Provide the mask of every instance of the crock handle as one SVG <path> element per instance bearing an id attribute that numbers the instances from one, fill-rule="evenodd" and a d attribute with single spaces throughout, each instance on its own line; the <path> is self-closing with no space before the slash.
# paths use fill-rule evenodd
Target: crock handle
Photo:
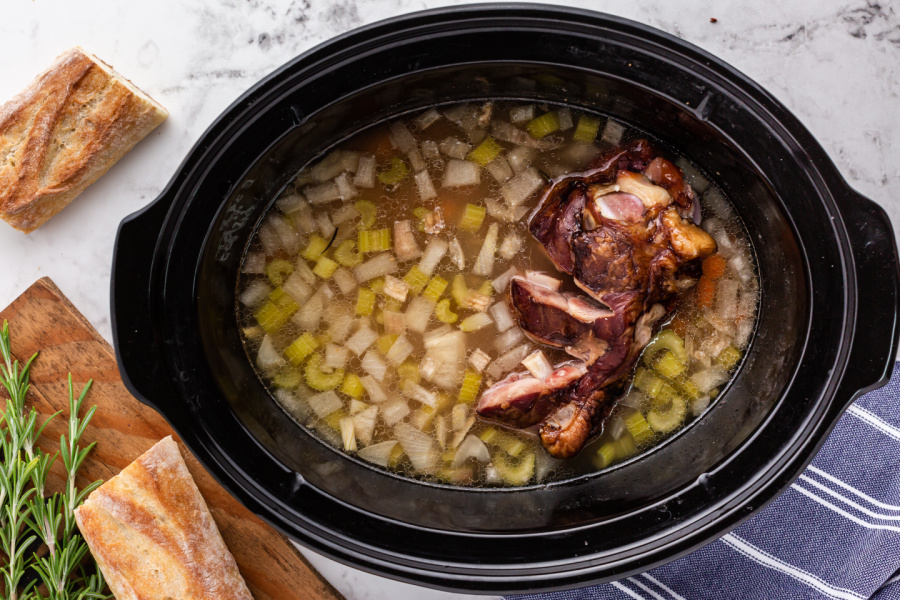
<path id="1" fill-rule="evenodd" d="M 150 290 L 157 240 L 174 196 L 170 187 L 147 207 L 128 216 L 120 223 L 115 243 L 111 277 L 111 314 L 113 341 L 120 373 L 124 383 L 131 393 L 144 403 L 158 411 L 159 407 L 149 399 L 167 397 L 167 385 L 165 373 L 156 353 L 157 343 L 153 331 Z"/>
<path id="2" fill-rule="evenodd" d="M 886 384 L 891 376 L 898 349 L 898 287 L 900 283 L 900 264 L 894 231 L 887 213 L 877 204 L 846 186 L 845 194 L 839 194 L 838 201 L 851 243 L 854 259 L 858 293 L 856 319 L 849 363 L 842 385 L 852 399 Z"/>

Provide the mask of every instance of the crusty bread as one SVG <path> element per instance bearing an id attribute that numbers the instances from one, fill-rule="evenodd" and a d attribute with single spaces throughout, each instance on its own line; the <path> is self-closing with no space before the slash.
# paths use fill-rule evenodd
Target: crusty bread
<path id="1" fill-rule="evenodd" d="M 0 108 L 0 216 L 14 227 L 27 233 L 37 228 L 67 205 L 168 116 L 165 109 L 99 60 L 76 47 L 61 55 L 47 71 L 40 75 L 22 92 Z"/>
<path id="2" fill-rule="evenodd" d="M 77 524 L 117 600 L 211 600 L 252 599 L 233 557 L 225 545 L 207 506 L 189 472 L 175 442 L 167 436 L 123 470 L 92 493 L 75 512 Z"/>

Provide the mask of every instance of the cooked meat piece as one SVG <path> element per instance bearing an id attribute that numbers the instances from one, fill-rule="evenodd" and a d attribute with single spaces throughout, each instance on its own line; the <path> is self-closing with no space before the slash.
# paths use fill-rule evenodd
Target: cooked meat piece
<path id="1" fill-rule="evenodd" d="M 561 396 L 560 392 L 579 379 L 587 371 L 582 363 L 573 363 L 560 366 L 543 381 L 526 372 L 514 372 L 494 385 L 482 395 L 477 406 L 477 413 L 483 417 L 500 421 L 506 424 L 522 428 L 531 426 L 541 421 L 557 407 Z"/>

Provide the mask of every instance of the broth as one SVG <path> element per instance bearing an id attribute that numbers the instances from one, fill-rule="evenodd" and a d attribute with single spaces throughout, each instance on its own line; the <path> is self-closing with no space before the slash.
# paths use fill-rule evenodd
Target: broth
<path id="1" fill-rule="evenodd" d="M 604 150 L 640 135 L 613 121 L 558 106 L 498 102 L 449 105 L 368 129 L 347 140 L 315 164 L 303 169 L 276 201 L 249 242 L 238 283 L 237 313 L 245 348 L 262 379 L 284 410 L 327 442 L 362 459 L 402 474 L 464 485 L 526 485 L 602 469 L 651 448 L 701 414 L 731 378 L 751 337 L 756 317 L 758 285 L 747 235 L 721 191 L 682 158 L 675 161 L 701 200 L 704 228 L 717 240 L 719 251 L 704 263 L 701 283 L 681 295 L 673 313 L 645 350 L 602 430 L 578 456 L 561 461 L 548 456 L 534 431 L 509 429 L 476 417 L 474 407 L 482 391 L 511 372 L 524 370 L 521 362 L 539 349 L 551 366 L 573 360 L 563 351 L 530 342 L 513 318 L 506 293 L 511 275 L 537 272 L 562 280 L 562 290 L 578 291 L 570 277 L 560 274 L 528 231 L 528 216 L 538 201 L 546 178 L 581 171 Z"/>

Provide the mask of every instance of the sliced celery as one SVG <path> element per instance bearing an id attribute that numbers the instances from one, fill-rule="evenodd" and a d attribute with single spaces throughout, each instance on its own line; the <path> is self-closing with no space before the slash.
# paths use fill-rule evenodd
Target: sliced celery
<path id="1" fill-rule="evenodd" d="M 404 455 L 404 452 L 401 444 L 396 444 L 392 450 L 389 457 L 388 462 L 388 466 L 392 468 L 398 467 L 403 459 Z"/>
<path id="2" fill-rule="evenodd" d="M 470 403 L 474 402 L 480 389 L 482 379 L 482 375 L 476 371 L 468 369 L 465 372 L 458 396 L 458 401 L 466 403 Z"/>
<path id="3" fill-rule="evenodd" d="M 458 320 L 458 315 L 450 310 L 450 299 L 443 299 L 437 303 L 435 310 L 435 315 L 438 320 L 444 323 L 454 323 Z"/>
<path id="4" fill-rule="evenodd" d="M 271 301 L 264 303 L 256 312 L 255 317 L 258 323 L 269 333 L 273 333 L 287 323 L 291 316 L 290 312 L 281 309 Z"/>
<path id="5" fill-rule="evenodd" d="M 670 350 L 678 361 L 686 365 L 688 362 L 688 356 L 685 348 L 683 339 L 671 329 L 663 329 L 651 340 L 644 351 L 645 360 L 649 360 L 655 357 L 660 350 L 665 349 Z"/>
<path id="6" fill-rule="evenodd" d="M 374 279 L 369 282 L 369 288 L 377 294 L 383 294 L 384 292 L 385 280 L 383 276 L 378 278 Z"/>
<path id="7" fill-rule="evenodd" d="M 516 436 L 502 431 L 494 427 L 490 427 L 482 432 L 478 437 L 485 443 L 499 448 L 511 456 L 516 457 L 520 456 L 527 447 L 526 443 Z"/>
<path id="8" fill-rule="evenodd" d="M 637 388 L 655 399 L 661 392 L 664 382 L 660 377 L 650 370 L 643 367 L 639 367 L 634 375 L 633 385 Z"/>
<path id="9" fill-rule="evenodd" d="M 686 365 L 677 359 L 670 349 L 665 348 L 657 352 L 652 361 L 654 369 L 663 376 L 669 379 L 674 379 L 683 373 L 686 369 Z"/>
<path id="10" fill-rule="evenodd" d="M 352 240 L 345 240 L 334 250 L 334 259 L 340 264 L 346 267 L 354 267 L 362 263 L 363 259 L 362 254 L 356 250 L 356 243 Z"/>
<path id="11" fill-rule="evenodd" d="M 523 456 L 517 461 L 512 461 L 501 453 L 496 453 L 493 458 L 492 462 L 500 477 L 505 483 L 516 486 L 526 485 L 534 475 L 535 465 L 535 455 L 532 451 Z"/>
<path id="12" fill-rule="evenodd" d="M 378 174 L 378 178 L 381 183 L 385 185 L 395 185 L 404 179 L 408 174 L 408 168 L 405 162 L 398 157 L 392 157 L 390 163 L 390 169 L 382 172 Z"/>
<path id="13" fill-rule="evenodd" d="M 478 164 L 479 166 L 484 167 L 493 161 L 500 155 L 502 148 L 492 137 L 488 136 L 474 149 L 468 155 L 467 159 Z"/>
<path id="14" fill-rule="evenodd" d="M 428 282 L 428 276 L 419 269 L 418 266 L 413 266 L 405 276 L 403 280 L 407 285 L 412 293 L 416 295 L 422 292 Z"/>
<path id="15" fill-rule="evenodd" d="M 343 382 L 345 372 L 344 369 L 336 369 L 331 373 L 325 373 L 320 369 L 324 357 L 320 354 L 314 354 L 307 362 L 305 368 L 305 377 L 307 385 L 311 388 L 318 391 L 327 391 L 335 388 Z"/>
<path id="16" fill-rule="evenodd" d="M 363 200 L 355 202 L 354 206 L 361 216 L 361 221 L 357 224 L 357 228 L 361 230 L 367 230 L 372 228 L 375 224 L 377 212 L 377 208 L 375 204 L 369 201 Z"/>
<path id="17" fill-rule="evenodd" d="M 692 401 L 700 398 L 701 393 L 698 387 L 686 376 L 683 375 L 671 381 L 680 394 Z"/>
<path id="18" fill-rule="evenodd" d="M 327 279 L 331 277 L 337 269 L 339 265 L 334 261 L 324 256 L 320 256 L 312 272 L 323 279 Z"/>
<path id="19" fill-rule="evenodd" d="M 302 373 L 296 368 L 285 367 L 276 372 L 273 377 L 273 382 L 276 387 L 287 389 L 294 389 L 298 387 L 302 381 Z"/>
<path id="20" fill-rule="evenodd" d="M 391 236 L 390 229 L 370 230 L 359 231 L 358 236 L 358 245 L 360 253 L 366 253 L 379 252 L 391 249 Z"/>
<path id="21" fill-rule="evenodd" d="M 266 265 L 265 270 L 267 277 L 274 286 L 281 286 L 287 278 L 293 271 L 293 265 L 288 261 L 280 259 L 274 259 Z"/>
<path id="22" fill-rule="evenodd" d="M 469 292 L 464 275 L 458 272 L 453 278 L 451 286 L 451 295 L 458 306 L 464 306 Z"/>
<path id="23" fill-rule="evenodd" d="M 742 356 L 741 351 L 732 345 L 730 345 L 723 350 L 722 350 L 715 360 L 716 364 L 726 370 L 731 370 L 738 362 Z"/>
<path id="24" fill-rule="evenodd" d="M 284 354 L 293 365 L 297 366 L 301 365 L 306 358 L 320 346 L 315 337 L 308 332 L 305 332 L 297 338 L 285 349 Z"/>
<path id="25" fill-rule="evenodd" d="M 532 120 L 526 125 L 526 129 L 531 136 L 536 139 L 541 139 L 547 135 L 559 130 L 560 126 L 558 115 L 555 111 L 551 111 Z"/>
<path id="26" fill-rule="evenodd" d="M 315 233 L 310 236 L 310 240 L 308 245 L 301 254 L 302 257 L 310 261 L 315 261 L 323 254 L 328 247 L 329 241 Z"/>
<path id="27" fill-rule="evenodd" d="M 600 120 L 583 114 L 579 119 L 574 133 L 573 134 L 573 140 L 591 144 L 596 138 L 601 124 Z"/>
<path id="28" fill-rule="evenodd" d="M 344 410 L 337 410 L 327 416 L 320 421 L 328 427 L 339 432 L 340 428 L 340 422 L 347 416 Z"/>
<path id="29" fill-rule="evenodd" d="M 358 376 L 351 373 L 346 376 L 339 390 L 341 392 L 357 400 L 365 394 L 365 390 Z"/>
<path id="30" fill-rule="evenodd" d="M 486 214 L 486 209 L 483 207 L 468 203 L 464 210 L 463 216 L 460 222 L 459 228 L 473 232 L 479 231 Z"/>
<path id="31" fill-rule="evenodd" d="M 596 467 L 601 469 L 611 465 L 617 456 L 617 449 L 614 442 L 604 442 L 597 451 L 593 461 L 593 463 Z"/>
<path id="32" fill-rule="evenodd" d="M 481 294 L 488 297 L 492 297 L 494 294 L 494 290 L 492 282 L 489 278 L 483 282 L 479 287 L 477 291 Z"/>
<path id="33" fill-rule="evenodd" d="M 299 309 L 299 305 L 283 288 L 279 287 L 273 290 L 269 295 L 269 299 L 279 308 L 291 315 L 292 313 Z"/>
<path id="34" fill-rule="evenodd" d="M 661 433 L 667 433 L 677 428 L 684 420 L 686 413 L 686 401 L 681 397 L 676 395 L 666 408 L 655 408 L 647 413 L 647 421 L 654 430 Z"/>
<path id="35" fill-rule="evenodd" d="M 376 300 L 376 294 L 369 289 L 360 287 L 358 291 L 358 295 L 356 307 L 356 314 L 359 316 L 369 316 L 372 314 Z"/>
<path id="36" fill-rule="evenodd" d="M 440 276 L 433 276 L 422 293 L 423 296 L 435 302 L 438 302 L 441 296 L 448 286 L 448 282 Z"/>
<path id="37" fill-rule="evenodd" d="M 642 414 L 638 411 L 634 411 L 623 419 L 626 429 L 631 435 L 635 442 L 639 445 L 647 441 L 653 435 L 653 431 Z"/>
<path id="38" fill-rule="evenodd" d="M 379 352 L 383 355 L 387 355 L 391 347 L 399 336 L 395 334 L 387 334 L 379 337 L 376 342 L 376 346 Z"/>

